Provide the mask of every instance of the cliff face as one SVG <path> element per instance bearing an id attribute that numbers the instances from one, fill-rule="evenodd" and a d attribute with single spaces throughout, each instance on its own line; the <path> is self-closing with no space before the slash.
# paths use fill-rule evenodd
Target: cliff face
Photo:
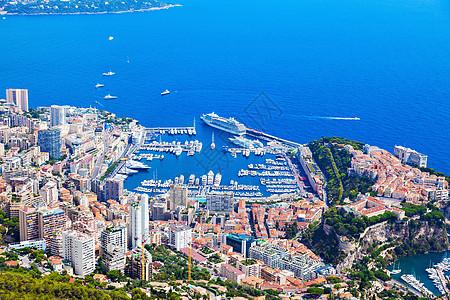
<path id="1" fill-rule="evenodd" d="M 348 243 L 339 242 L 339 248 L 347 254 L 342 262 L 337 265 L 337 270 L 340 271 L 351 268 L 354 262 L 361 260 L 367 253 L 367 248 L 371 246 L 375 242 L 379 243 L 394 242 L 401 244 L 398 250 L 396 251 L 399 256 L 405 256 L 414 254 L 425 253 L 432 251 L 441 251 L 448 250 L 449 244 L 447 233 L 444 227 L 436 225 L 431 225 L 426 222 L 415 220 L 411 220 L 407 222 L 399 222 L 391 224 L 386 221 L 369 227 L 361 234 L 358 242 Z"/>

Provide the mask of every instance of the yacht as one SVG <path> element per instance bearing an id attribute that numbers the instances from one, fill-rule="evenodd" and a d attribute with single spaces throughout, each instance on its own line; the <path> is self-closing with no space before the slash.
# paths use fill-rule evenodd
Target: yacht
<path id="1" fill-rule="evenodd" d="M 221 181 L 222 177 L 220 173 L 217 173 L 215 177 L 214 183 L 214 187 L 215 185 L 216 187 L 220 186 Z"/>
<path id="2" fill-rule="evenodd" d="M 110 71 L 106 73 L 103 73 L 103 76 L 110 76 L 115 75 L 115 73 L 111 71 Z"/>
<path id="3" fill-rule="evenodd" d="M 205 185 L 207 184 L 207 177 L 208 179 L 207 175 L 202 175 L 202 184 Z"/>
<path id="4" fill-rule="evenodd" d="M 179 145 L 177 148 L 176 146 L 175 153 L 178 157 L 182 152 L 182 149 Z"/>
<path id="5" fill-rule="evenodd" d="M 166 89 L 165 91 L 161 93 L 162 97 L 164 95 L 170 94 L 170 91 Z"/>
<path id="6" fill-rule="evenodd" d="M 111 36 L 107 39 L 112 40 L 115 38 L 112 36 Z"/>
<path id="7" fill-rule="evenodd" d="M 105 96 L 104 99 L 104 100 L 108 100 L 117 99 L 117 96 L 113 96 L 109 94 Z"/>
<path id="8" fill-rule="evenodd" d="M 95 86 L 96 90 L 98 88 L 104 87 L 104 84 L 97 83 Z"/>
<path id="9" fill-rule="evenodd" d="M 214 173 L 210 170 L 208 173 L 208 182 L 207 180 L 208 185 L 213 185 L 214 181 Z"/>
<path id="10" fill-rule="evenodd" d="M 212 150 L 215 149 L 214 136 L 214 131 L 212 134 L 212 139 L 211 148 Z"/>

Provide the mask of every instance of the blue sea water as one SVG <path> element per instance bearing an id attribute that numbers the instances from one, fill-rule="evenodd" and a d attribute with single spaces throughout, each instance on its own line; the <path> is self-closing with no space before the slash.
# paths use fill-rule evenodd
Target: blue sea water
<path id="1" fill-rule="evenodd" d="M 250 127 L 303 143 L 325 136 L 340 135 L 392 150 L 395 144 L 405 145 L 429 155 L 429 166 L 450 174 L 448 155 L 450 119 L 450 3 L 444 0 L 285 0 L 279 1 L 257 0 L 178 0 L 183 6 L 160 11 L 126 14 L 59 16 L 10 16 L 0 20 L 0 88 L 29 88 L 30 106 L 58 104 L 93 106 L 138 119 L 144 126 L 189 126 L 201 113 L 214 111 L 224 116 L 234 116 Z M 358 121 L 329 119 L 323 117 L 356 117 L 362 118 Z M 119 96 L 118 100 L 105 102 L 102 97 L 109 93 Z M 106 78 L 100 75 L 112 69 L 117 75 Z M 159 95 L 165 88 L 173 92 L 167 98 Z M 105 88 L 96 90 L 92 87 L 98 82 L 105 83 Z"/>

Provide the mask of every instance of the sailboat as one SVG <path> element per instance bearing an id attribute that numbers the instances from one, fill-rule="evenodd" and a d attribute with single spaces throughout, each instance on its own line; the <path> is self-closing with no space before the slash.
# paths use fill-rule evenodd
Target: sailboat
<path id="1" fill-rule="evenodd" d="M 212 134 L 212 139 L 211 148 L 212 150 L 215 149 L 214 136 L 214 131 Z"/>
<path id="2" fill-rule="evenodd" d="M 397 270 L 394 262 L 394 266 L 392 271 L 390 271 L 390 274 L 399 274 L 401 271 L 401 269 L 397 268 Z"/>

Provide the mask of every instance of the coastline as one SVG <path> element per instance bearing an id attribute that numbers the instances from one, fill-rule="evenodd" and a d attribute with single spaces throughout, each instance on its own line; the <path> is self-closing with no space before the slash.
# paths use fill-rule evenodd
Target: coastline
<path id="1" fill-rule="evenodd" d="M 4 16 L 28 16 L 49 15 L 90 15 L 111 14 L 121 14 L 125 13 L 142 12 L 152 11 L 159 10 L 168 9 L 174 7 L 180 7 L 183 5 L 177 4 L 167 4 L 167 5 L 160 7 L 155 7 L 144 9 L 134 10 L 118 11 L 114 11 L 92 12 L 85 12 L 63 13 L 34 13 L 26 14 L 8 13 L 2 15 Z"/>

